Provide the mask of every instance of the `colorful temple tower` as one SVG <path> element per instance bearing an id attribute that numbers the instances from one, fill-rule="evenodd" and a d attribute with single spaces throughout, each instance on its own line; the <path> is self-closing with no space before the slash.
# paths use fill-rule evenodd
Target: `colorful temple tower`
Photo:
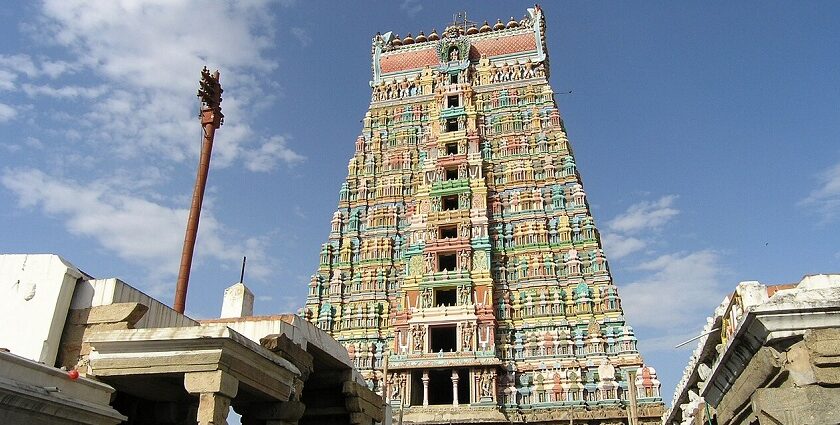
<path id="1" fill-rule="evenodd" d="M 322 246 L 318 271 L 311 279 L 304 316 L 343 344 L 370 387 L 381 393 L 406 423 L 495 423 L 524 422 L 592 424 L 657 423 L 663 410 L 655 369 L 644 366 L 632 328 L 627 325 L 550 85 L 543 12 L 536 6 L 522 19 L 479 26 L 465 21 L 452 24 L 442 34 L 376 35 L 372 45 L 373 73 L 371 100 L 332 222 L 328 242 Z"/>

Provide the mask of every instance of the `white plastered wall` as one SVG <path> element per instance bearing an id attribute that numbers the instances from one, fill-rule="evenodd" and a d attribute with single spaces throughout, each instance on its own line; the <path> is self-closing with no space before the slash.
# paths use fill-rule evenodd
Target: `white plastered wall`
<path id="1" fill-rule="evenodd" d="M 0 347 L 9 349 L 13 354 L 49 365 L 54 365 L 64 326 L 76 283 L 84 275 L 75 267 L 55 254 L 2 254 L 0 258 L 0 325 Z"/>

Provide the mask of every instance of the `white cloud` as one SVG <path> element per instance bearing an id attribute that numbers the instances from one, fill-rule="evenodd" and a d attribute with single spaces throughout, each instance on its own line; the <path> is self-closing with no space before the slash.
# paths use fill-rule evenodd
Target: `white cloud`
<path id="1" fill-rule="evenodd" d="M 80 64 L 67 62 L 62 60 L 37 59 L 25 54 L 16 54 L 14 55 L 0 55 L 0 89 L 7 90 L 11 90 L 15 88 L 15 82 L 19 75 L 32 79 L 44 76 L 54 79 L 66 73 L 80 69 Z"/>
<path id="2" fill-rule="evenodd" d="M 29 55 L 21 54 L 17 54 L 15 55 L 0 55 L 0 68 L 20 74 L 23 74 L 31 78 L 39 75 L 38 69 L 31 57 Z"/>
<path id="3" fill-rule="evenodd" d="M 46 85 L 34 85 L 26 83 L 21 86 L 22 90 L 28 95 L 33 97 L 40 95 L 57 98 L 81 98 L 92 99 L 103 95 L 107 90 L 106 86 L 85 87 L 70 85 L 59 87 L 53 87 Z"/>
<path id="4" fill-rule="evenodd" d="M 123 259 L 143 262 L 151 260 L 162 260 L 167 268 L 177 267 L 178 244 L 181 237 L 176 229 L 183 228 L 186 221 L 186 209 L 173 209 L 139 198 L 112 193 L 106 185 L 98 183 L 83 187 L 63 179 L 55 179 L 37 170 L 29 169 L 5 170 L 2 179 L 2 184 L 18 196 L 20 206 L 25 208 L 40 207 L 47 214 L 65 217 L 68 230 L 74 234 L 95 238 L 105 247 L 119 254 Z M 210 217 L 208 227 L 215 228 L 213 221 Z"/>
<path id="5" fill-rule="evenodd" d="M 619 232 L 634 233 L 642 231 L 659 229 L 666 224 L 680 212 L 672 206 L 676 198 L 675 194 L 662 197 L 656 201 L 642 201 L 631 206 L 622 214 L 607 223 L 610 230 Z"/>
<path id="6" fill-rule="evenodd" d="M 421 4 L 419 0 L 403 0 L 399 8 L 406 13 L 410 17 L 415 17 L 423 9 L 423 5 Z"/>
<path id="7" fill-rule="evenodd" d="M 274 305 L 277 311 L 292 313 L 296 313 L 305 303 L 305 297 L 301 296 L 281 296 L 279 300 L 274 300 Z"/>
<path id="8" fill-rule="evenodd" d="M 60 60 L 53 61 L 49 60 L 44 60 L 40 62 L 41 69 L 40 73 L 54 79 L 66 73 L 75 71 L 81 68 L 81 64 L 77 63 L 72 63 Z"/>
<path id="9" fill-rule="evenodd" d="M 15 73 L 5 69 L 0 68 L 0 90 L 7 90 L 5 91 L 13 90 L 17 87 L 15 83 L 17 76 Z"/>
<path id="10" fill-rule="evenodd" d="M 80 70 L 102 82 L 92 87 L 29 84 L 23 87 L 29 94 L 69 98 L 80 97 L 97 98 L 97 102 L 81 109 L 77 120 L 83 141 L 96 145 L 99 154 L 128 159 L 142 156 L 160 161 L 181 162 L 197 156 L 199 143 L 188 135 L 197 134 L 197 101 L 195 94 L 200 69 L 205 65 L 220 72 L 225 94 L 222 106 L 227 124 L 219 131 L 213 166 L 225 167 L 245 158 L 249 152 L 265 148 L 254 142 L 260 139 L 252 128 L 253 106 L 272 85 L 277 63 L 269 54 L 276 44 L 271 0 L 244 2 L 170 2 L 157 0 L 121 1 L 45 0 L 42 9 L 42 25 L 35 35 L 42 39 L 53 40 L 70 56 L 70 61 L 45 59 L 37 63 L 24 54 L 5 58 L 7 63 L 23 63 L 24 74 L 30 77 L 45 75 L 53 78 L 63 73 Z M 286 154 L 274 157 L 279 161 L 300 159 L 288 146 Z M 0 89 L 16 84 L 14 80 L 0 74 Z"/>
<path id="11" fill-rule="evenodd" d="M 685 329 L 696 327 L 698 323 L 703 323 L 702 318 L 708 316 L 720 302 L 726 293 L 720 280 L 724 271 L 717 253 L 708 249 L 694 252 L 665 254 L 636 267 L 644 276 L 621 286 L 621 294 L 626 315 L 632 324 L 662 331 L 668 334 L 685 333 Z"/>
<path id="12" fill-rule="evenodd" d="M 271 46 L 271 40 L 262 33 L 270 22 L 266 7 L 268 2 L 229 3 L 213 2 L 198 4 L 192 2 L 142 1 L 97 1 L 95 5 L 83 0 L 46 0 L 42 13 L 54 23 L 51 28 L 59 43 L 74 49 L 87 64 L 98 64 L 97 70 L 116 80 L 129 82 L 135 86 L 168 90 L 173 87 L 194 90 L 196 72 L 209 60 L 216 66 L 230 69 L 244 67 L 251 67 L 270 70 L 277 66 L 263 57 L 263 52 Z M 208 26 L 225 30 L 207 31 Z"/>
<path id="13" fill-rule="evenodd" d="M 800 202 L 801 206 L 813 208 L 824 217 L 825 220 L 831 220 L 838 217 L 840 209 L 840 163 L 838 163 L 820 173 L 818 177 L 819 184 L 817 188 L 810 192 L 808 196 Z"/>
<path id="14" fill-rule="evenodd" d="M 0 55 L 0 90 L 35 98 L 39 109 L 0 103 L 0 123 L 25 114 L 42 132 L 9 143 L 1 142 L 4 150 L 40 149 L 50 146 L 42 155 L 62 158 L 61 166 L 0 170 L 0 183 L 17 199 L 18 207 L 51 216 L 64 225 L 67 232 L 92 241 L 130 263 L 147 268 L 147 286 L 169 285 L 178 267 L 189 200 L 176 199 L 167 183 L 186 166 L 193 170 L 201 141 L 196 92 L 201 67 L 219 69 L 224 93 L 222 107 L 227 121 L 217 134 L 213 155 L 213 168 L 239 165 L 248 170 L 264 172 L 306 160 L 292 148 L 291 137 L 267 134 L 254 128 L 255 117 L 275 102 L 279 88 L 275 47 L 281 42 L 277 36 L 293 39 L 294 33 L 276 34 L 277 5 L 289 7 L 293 0 L 254 0 L 246 2 L 210 2 L 147 0 L 45 0 L 37 4 L 40 14 L 32 22 L 20 24 L 23 31 L 40 45 L 51 44 L 43 53 Z M 202 214 L 195 262 L 211 261 L 238 273 L 241 256 L 248 255 L 248 277 L 263 280 L 276 273 L 276 261 L 266 255 L 271 239 L 267 236 L 250 237 L 237 234 L 213 215 L 213 192 L 210 186 Z M 67 170 L 66 164 L 79 164 L 81 169 L 69 179 L 58 170 Z M 51 99 L 73 101 L 73 108 L 55 107 Z M 73 123 L 50 128 L 52 122 Z M 47 158 L 41 164 L 59 161 Z"/>
<path id="15" fill-rule="evenodd" d="M 245 152 L 246 166 L 250 171 L 259 172 L 265 172 L 273 170 L 277 166 L 278 162 L 289 164 L 294 164 L 302 161 L 306 158 L 288 148 L 286 138 L 282 136 L 274 136 L 268 140 L 257 150 Z"/>
<path id="16" fill-rule="evenodd" d="M 640 345 L 644 351 L 670 351 L 677 344 L 691 338 L 704 322 L 703 318 L 709 315 L 720 302 L 725 293 L 722 277 L 726 272 L 716 251 L 706 250 L 665 253 L 657 253 L 652 246 L 659 241 L 664 229 L 680 211 L 674 206 L 677 196 L 667 195 L 653 201 L 643 201 L 632 205 L 619 215 L 608 222 L 602 241 L 609 258 L 618 259 L 643 250 L 640 261 L 625 271 L 632 277 L 628 283 L 619 284 L 624 310 L 629 324 L 655 334 L 654 338 L 647 338 Z"/>
<path id="17" fill-rule="evenodd" d="M 299 27 L 293 27 L 289 30 L 295 38 L 299 41 L 301 47 L 306 47 L 310 45 L 313 41 L 311 37 L 308 32 L 304 29 Z"/>
<path id="18" fill-rule="evenodd" d="M 22 146 L 18 144 L 16 144 L 4 143 L 0 142 L 0 147 L 1 147 L 10 153 L 16 153 L 21 151 L 22 150 Z"/>
<path id="19" fill-rule="evenodd" d="M 610 259 L 619 259 L 642 250 L 646 248 L 655 241 L 658 232 L 675 217 L 680 211 L 674 207 L 675 195 L 665 195 L 654 201 L 642 201 L 632 205 L 623 212 L 608 222 L 602 234 L 602 242 L 605 250 Z"/>
<path id="20" fill-rule="evenodd" d="M 0 123 L 6 122 L 11 120 L 17 116 L 17 110 L 11 106 L 0 102 Z"/>
<path id="21" fill-rule="evenodd" d="M 60 218 L 70 234 L 92 238 L 105 248 L 130 263 L 146 267 L 158 275 L 173 276 L 177 273 L 188 210 L 184 208 L 175 208 L 143 197 L 120 192 L 111 180 L 82 185 L 64 178 L 56 178 L 34 169 L 8 169 L 3 172 L 0 182 L 18 197 L 19 206 L 23 208 L 38 208 L 46 214 Z M 271 275 L 271 264 L 265 256 L 267 238 L 249 238 L 243 243 L 233 242 L 222 225 L 214 216 L 212 210 L 202 210 L 196 254 L 197 258 L 210 258 L 227 263 L 232 267 L 237 267 L 242 255 L 247 255 L 249 259 L 249 275 L 261 280 Z"/>
<path id="22" fill-rule="evenodd" d="M 632 253 L 639 251 L 647 246 L 647 242 L 641 239 L 635 237 L 622 235 L 618 233 L 605 233 L 602 238 L 602 243 L 604 248 L 609 254 L 609 258 L 614 259 L 620 259 Z"/>
<path id="23" fill-rule="evenodd" d="M 27 146 L 34 149 L 39 149 L 39 150 L 44 148 L 44 144 L 43 143 L 40 139 L 33 137 L 30 136 L 25 138 L 24 143 Z"/>

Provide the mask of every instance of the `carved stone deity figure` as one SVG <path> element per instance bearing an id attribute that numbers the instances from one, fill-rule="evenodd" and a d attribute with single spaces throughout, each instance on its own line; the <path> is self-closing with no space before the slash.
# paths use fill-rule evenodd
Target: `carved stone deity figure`
<path id="1" fill-rule="evenodd" d="M 436 88 L 441 88 L 445 83 L 446 78 L 444 74 L 443 73 L 439 73 L 435 78 Z"/>
<path id="2" fill-rule="evenodd" d="M 434 271 L 434 254 L 430 253 L 426 253 L 425 256 L 425 271 L 427 274 L 435 272 Z"/>
<path id="3" fill-rule="evenodd" d="M 471 322 L 467 322 L 464 326 L 462 332 L 462 351 L 471 351 L 472 349 L 473 336 L 474 332 L 474 327 Z"/>
<path id="4" fill-rule="evenodd" d="M 471 198 L 469 193 L 461 193 L 457 196 L 459 196 L 459 207 L 462 208 L 470 208 L 470 204 Z M 437 199 L 439 198 L 435 198 L 433 199 Z"/>
<path id="5" fill-rule="evenodd" d="M 459 51 L 457 47 L 453 47 L 450 51 L 449 56 L 449 60 L 452 61 L 457 61 L 459 58 Z"/>
<path id="6" fill-rule="evenodd" d="M 427 308 L 432 306 L 433 301 L 433 297 L 432 290 L 428 288 L 427 288 L 422 291 L 421 307 L 423 308 Z"/>
<path id="7" fill-rule="evenodd" d="M 473 255 L 473 262 L 474 270 L 479 271 L 487 271 L 487 254 L 483 251 L 476 251 Z"/>
<path id="8" fill-rule="evenodd" d="M 398 84 L 399 89 L 399 93 L 400 97 L 407 97 L 409 94 L 409 90 L 411 83 L 404 77 L 402 81 Z"/>
<path id="9" fill-rule="evenodd" d="M 467 221 L 467 223 L 463 223 L 460 225 L 459 236 L 462 238 L 469 238 L 470 236 L 470 225 Z"/>
<path id="10" fill-rule="evenodd" d="M 397 400 L 401 398 L 400 393 L 402 382 L 402 376 L 398 374 L 394 373 L 391 380 L 390 386 L 389 399 L 392 400 Z"/>
<path id="11" fill-rule="evenodd" d="M 470 304 L 470 301 L 471 289 L 469 286 L 459 287 L 459 304 L 462 305 L 466 305 Z"/>
<path id="12" fill-rule="evenodd" d="M 425 330 L 422 326 L 418 326 L 412 329 L 412 339 L 413 343 L 414 351 L 421 351 L 423 350 L 425 335 Z"/>
<path id="13" fill-rule="evenodd" d="M 441 202 L 439 197 L 435 197 L 431 199 L 431 207 L 433 211 L 440 211 L 441 209 Z"/>
<path id="14" fill-rule="evenodd" d="M 601 364 L 598 366 L 598 370 L 599 376 L 601 380 L 606 382 L 610 382 L 615 380 L 615 367 L 606 360 L 602 360 Z"/>
<path id="15" fill-rule="evenodd" d="M 598 336 L 601 334 L 601 329 L 599 325 L 596 321 L 595 322 L 594 320 L 589 323 L 588 328 L 588 333 L 589 337 L 593 337 Z"/>
<path id="16" fill-rule="evenodd" d="M 493 394 L 493 378 L 490 373 L 485 371 L 481 374 L 479 382 L 480 392 L 481 398 L 492 398 Z"/>
<path id="17" fill-rule="evenodd" d="M 460 251 L 460 266 L 461 270 L 466 271 L 470 271 L 471 269 L 471 256 L 469 251 L 467 250 L 464 250 Z"/>

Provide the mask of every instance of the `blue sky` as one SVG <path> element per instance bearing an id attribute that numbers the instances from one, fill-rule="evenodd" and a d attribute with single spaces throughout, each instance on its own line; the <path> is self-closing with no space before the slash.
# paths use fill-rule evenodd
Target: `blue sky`
<path id="1" fill-rule="evenodd" d="M 303 302 L 308 276 L 315 270 L 353 145 L 369 102 L 370 40 L 376 31 L 412 32 L 442 30 L 455 12 L 465 10 L 476 22 L 522 16 L 531 2 L 380 2 L 256 1 L 247 2 L 125 1 L 57 1 L 8 3 L 0 14 L 0 252 L 54 252 L 96 277 L 118 277 L 167 302 L 171 302 L 200 141 L 195 92 L 201 66 L 221 69 L 226 123 L 218 132 L 187 305 L 188 314 L 201 319 L 218 315 L 223 288 L 238 280 L 241 256 L 248 255 L 247 283 L 257 295 L 256 312 L 262 314 L 295 311 Z M 636 328 L 643 354 L 658 370 L 668 398 L 691 349 L 673 350 L 673 344 L 697 334 L 715 305 L 742 279 L 785 284 L 811 273 L 840 272 L 840 60 L 836 48 L 840 35 L 840 4 L 833 2 L 567 2 L 545 4 L 552 82 L 557 98 L 629 322 Z"/>

